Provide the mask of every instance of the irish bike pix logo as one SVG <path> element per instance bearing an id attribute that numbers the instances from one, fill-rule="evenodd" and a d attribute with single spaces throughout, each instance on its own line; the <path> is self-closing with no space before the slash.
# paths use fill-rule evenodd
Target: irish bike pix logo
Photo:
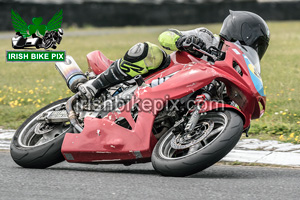
<path id="1" fill-rule="evenodd" d="M 36 17 L 32 18 L 32 24 L 27 24 L 17 12 L 12 9 L 11 14 L 12 24 L 16 34 L 12 39 L 12 48 L 17 49 L 25 49 L 21 50 L 6 51 L 6 58 L 7 62 L 33 62 L 37 61 L 41 62 L 48 61 L 52 62 L 63 61 L 65 60 L 65 51 L 53 51 L 49 49 L 56 49 L 59 44 L 61 43 L 63 34 L 63 29 L 61 28 L 63 16 L 63 11 L 61 10 L 56 13 L 50 20 L 47 24 L 43 24 L 43 17 Z M 37 51 L 37 49 L 45 49 L 42 51 Z"/>

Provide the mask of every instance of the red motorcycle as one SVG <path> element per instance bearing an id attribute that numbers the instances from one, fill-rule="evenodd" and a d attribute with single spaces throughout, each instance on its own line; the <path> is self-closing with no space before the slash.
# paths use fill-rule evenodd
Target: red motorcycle
<path id="1" fill-rule="evenodd" d="M 250 120 L 261 117 L 265 109 L 266 99 L 260 73 L 259 59 L 257 53 L 250 47 L 228 42 L 224 42 L 221 49 L 211 49 L 210 53 L 198 50 L 205 54 L 204 59 L 197 58 L 186 52 L 173 52 L 170 56 L 170 65 L 166 68 L 149 75 L 135 77 L 135 81 L 131 80 L 112 87 L 97 96 L 93 102 L 85 101 L 81 99 L 78 93 L 71 97 L 54 102 L 43 108 L 34 114 L 22 124 L 16 132 L 11 144 L 11 156 L 18 165 L 29 168 L 45 168 L 65 160 L 75 163 L 120 163 L 126 165 L 137 163 L 152 162 L 154 169 L 161 174 L 167 176 L 187 176 L 201 171 L 217 162 L 232 150 L 240 138 L 242 133 L 248 131 L 250 126 Z M 112 62 L 99 51 L 94 51 L 87 55 L 89 71 L 84 75 L 71 56 L 67 56 L 66 62 L 56 63 L 56 67 L 61 73 L 72 91 L 76 93 L 76 85 L 86 81 L 86 77 L 93 78 L 108 68 Z"/>

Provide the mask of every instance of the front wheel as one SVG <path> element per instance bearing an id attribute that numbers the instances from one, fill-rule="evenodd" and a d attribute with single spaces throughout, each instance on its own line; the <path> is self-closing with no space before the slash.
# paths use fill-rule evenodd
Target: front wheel
<path id="1" fill-rule="evenodd" d="M 239 140 L 243 130 L 243 121 L 239 114 L 233 111 L 228 110 L 221 112 L 211 111 L 201 115 L 193 132 L 191 133 L 185 133 L 175 134 L 173 133 L 174 129 L 170 129 L 158 142 L 155 147 L 152 154 L 152 163 L 155 170 L 161 174 L 167 176 L 187 176 L 199 172 L 216 163 L 231 151 Z"/>
<path id="2" fill-rule="evenodd" d="M 61 152 L 61 147 L 64 137 L 65 133 L 70 132 L 72 129 L 70 124 L 67 120 L 59 122 L 49 122 L 49 120 L 41 121 L 41 117 L 50 113 L 54 115 L 60 116 L 65 115 L 65 105 L 68 98 L 67 98 L 54 102 L 41 109 L 34 114 L 25 121 L 18 129 L 12 139 L 10 150 L 11 155 L 14 161 L 19 165 L 26 168 L 45 168 L 51 166 L 65 160 Z"/>

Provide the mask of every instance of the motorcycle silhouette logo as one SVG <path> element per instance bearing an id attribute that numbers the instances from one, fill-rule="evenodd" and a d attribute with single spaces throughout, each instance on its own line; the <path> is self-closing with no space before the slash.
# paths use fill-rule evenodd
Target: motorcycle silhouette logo
<path id="1" fill-rule="evenodd" d="M 12 39 L 12 47 L 15 49 L 23 49 L 27 47 L 34 47 L 38 49 L 41 48 L 47 49 L 51 48 L 56 49 L 58 44 L 62 41 L 63 29 L 61 28 L 63 11 L 61 10 L 56 13 L 46 25 L 42 24 L 43 18 L 40 17 L 36 18 L 32 18 L 32 24 L 27 25 L 27 23 L 21 18 L 19 14 L 11 10 L 11 14 L 12 22 L 16 35 Z"/>

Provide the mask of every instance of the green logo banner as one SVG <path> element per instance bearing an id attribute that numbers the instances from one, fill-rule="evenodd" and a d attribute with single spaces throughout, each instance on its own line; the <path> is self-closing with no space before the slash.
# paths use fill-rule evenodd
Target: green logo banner
<path id="1" fill-rule="evenodd" d="M 66 54 L 65 51 L 39 51 L 33 50 L 35 51 L 6 51 L 6 61 L 9 62 L 54 62 L 65 61 Z"/>

